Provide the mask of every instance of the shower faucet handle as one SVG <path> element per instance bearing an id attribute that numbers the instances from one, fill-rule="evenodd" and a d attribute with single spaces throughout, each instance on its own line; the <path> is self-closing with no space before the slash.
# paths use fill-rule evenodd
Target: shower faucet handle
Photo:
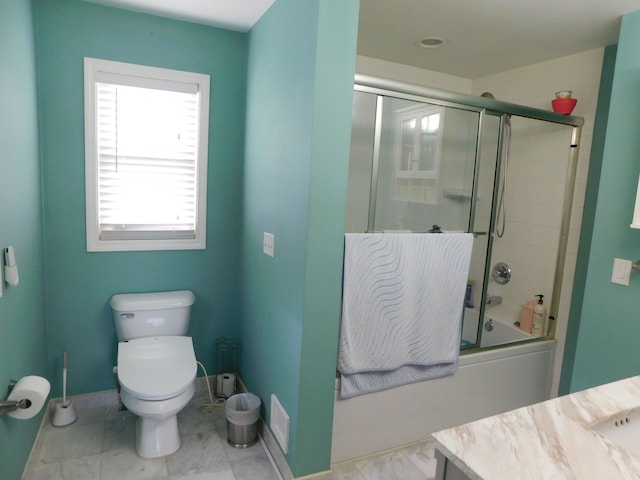
<path id="1" fill-rule="evenodd" d="M 498 305 L 502 303 L 502 296 L 498 295 L 488 295 L 486 302 L 487 305 Z"/>
<path id="2" fill-rule="evenodd" d="M 511 278 L 511 270 L 509 266 L 504 262 L 498 262 L 493 268 L 492 277 L 497 284 L 503 285 L 509 282 Z"/>

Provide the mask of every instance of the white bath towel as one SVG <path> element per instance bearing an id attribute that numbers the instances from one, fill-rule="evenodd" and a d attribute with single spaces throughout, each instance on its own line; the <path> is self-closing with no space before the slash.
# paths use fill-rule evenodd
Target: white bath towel
<path id="1" fill-rule="evenodd" d="M 338 367 L 342 376 L 340 397 L 344 398 L 385 389 L 400 385 L 451 374 L 456 371 L 460 345 L 461 321 L 473 241 L 472 234 L 345 234 L 345 249 L 343 300 Z"/>

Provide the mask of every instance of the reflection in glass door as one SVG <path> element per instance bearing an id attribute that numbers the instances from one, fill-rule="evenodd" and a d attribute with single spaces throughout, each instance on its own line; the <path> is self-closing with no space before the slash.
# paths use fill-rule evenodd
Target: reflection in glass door
<path id="1" fill-rule="evenodd" d="M 484 289 L 485 270 L 492 205 L 499 121 L 495 116 L 487 122 L 490 128 L 482 134 L 481 142 L 477 142 L 481 117 L 481 112 L 355 91 L 354 102 L 346 232 L 391 232 L 396 231 L 427 232 L 437 226 L 443 231 L 468 232 L 472 226 L 476 235 L 469 278 L 469 294 L 464 312 L 463 346 L 478 344 L 478 329 Z M 474 190 L 476 194 L 476 203 L 471 202 Z"/>
<path id="2" fill-rule="evenodd" d="M 377 175 L 374 191 L 375 216 L 369 226 L 370 231 L 398 231 L 427 232 L 437 225 L 444 231 L 468 231 L 475 166 L 479 112 L 464 110 L 421 102 L 381 96 L 379 102 L 377 150 L 376 167 Z"/>

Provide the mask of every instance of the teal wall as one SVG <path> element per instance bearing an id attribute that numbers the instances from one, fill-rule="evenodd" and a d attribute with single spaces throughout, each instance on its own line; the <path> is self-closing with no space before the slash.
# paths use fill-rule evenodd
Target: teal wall
<path id="1" fill-rule="evenodd" d="M 563 384 L 573 391 L 631 376 L 640 374 L 640 357 L 638 353 L 640 293 L 640 278 L 637 271 L 632 272 L 630 287 L 620 286 L 610 282 L 614 257 L 636 261 L 640 256 L 640 230 L 630 229 L 640 169 L 640 137 L 637 132 L 640 125 L 640 52 L 637 47 L 640 43 L 640 11 L 623 16 L 615 64 L 600 176 L 596 190 L 591 188 L 588 196 L 596 196 L 591 241 L 584 280 L 584 294 L 578 328 L 573 317 L 569 341 L 575 351 L 573 365 L 566 364 L 563 373 Z"/>
<path id="2" fill-rule="evenodd" d="M 359 1 L 329 0 L 278 0 L 250 32 L 245 170 L 243 300 L 241 376 L 250 389 L 260 396 L 264 404 L 263 413 L 269 422 L 270 394 L 275 394 L 291 417 L 290 446 L 287 460 L 295 476 L 329 469 L 341 284 L 341 272 L 353 81 Z M 263 232 L 275 233 L 275 258 L 262 254 Z"/>
<path id="3" fill-rule="evenodd" d="M 196 355 L 210 371 L 213 366 L 215 339 L 222 335 L 238 336 L 239 308 L 239 276 L 244 128 L 246 79 L 247 38 L 245 34 L 102 6 L 77 0 L 36 0 L 36 21 L 43 193 L 44 199 L 47 319 L 49 331 L 50 373 L 54 385 L 53 396 L 61 396 L 61 356 L 65 347 L 69 355 L 69 394 L 73 395 L 115 388 L 112 369 L 116 359 L 117 342 L 108 302 L 110 295 L 121 292 L 156 291 L 175 289 L 191 289 L 196 295 L 189 334 L 194 338 Z M 198 251 L 87 253 L 85 243 L 83 60 L 85 56 L 203 73 L 211 75 L 211 88 L 207 222 L 208 226 L 207 249 Z"/>
<path id="4" fill-rule="evenodd" d="M 617 45 L 612 45 L 605 48 L 593 134 L 586 190 L 587 194 L 584 203 L 580 242 L 578 251 L 571 304 L 569 322 L 564 351 L 559 393 L 566 394 L 571 390 L 571 376 L 574 365 L 584 298 L 584 293 L 588 269 L 595 215 L 598 202 L 598 187 L 600 180 L 609 109 L 617 49 Z"/>
<path id="5" fill-rule="evenodd" d="M 17 380 L 26 375 L 48 376 L 46 331 L 44 313 L 44 266 L 42 248 L 42 210 L 41 206 L 36 97 L 36 70 L 31 2 L 22 0 L 0 0 L 0 176 L 2 187 L 0 191 L 0 248 L 14 246 L 20 274 L 19 286 L 9 287 L 3 283 L 3 295 L 0 301 L 0 399 L 4 401 L 8 382 L 12 379 Z M 19 421 L 7 416 L 0 416 L 0 477 L 8 480 L 19 479 L 42 418 L 42 413 L 32 419 Z"/>
<path id="6" fill-rule="evenodd" d="M 77 0 L 0 0 L 0 164 L 4 188 L 0 189 L 0 248 L 14 244 L 20 267 L 21 285 L 6 288 L 0 302 L 0 386 L 30 373 L 50 377 L 53 385 L 52 397 L 61 396 L 60 358 L 65 347 L 70 353 L 70 395 L 114 388 L 111 368 L 115 361 L 116 338 L 107 302 L 112 293 L 188 288 L 197 294 L 191 328 L 197 355 L 209 369 L 213 366 L 215 337 L 238 334 L 243 344 L 241 374 L 247 385 L 264 400 L 263 415 L 269 420 L 270 394 L 275 393 L 291 416 L 291 445 L 287 460 L 296 476 L 329 468 L 335 364 L 339 318 L 342 248 L 358 0 L 277 0 L 249 35 L 96 5 Z M 82 59 L 86 56 L 208 73 L 212 84 L 207 250 L 179 252 L 86 253 L 84 239 L 84 153 Z M 624 16 L 618 50 L 607 48 L 586 207 L 576 290 L 570 326 L 562 382 L 563 390 L 573 391 L 638 373 L 640 364 L 635 340 L 640 333 L 637 315 L 640 281 L 634 271 L 630 288 L 609 283 L 613 258 L 639 259 L 640 232 L 629 228 L 640 165 L 640 137 L 636 133 L 640 120 L 640 11 Z M 0 465 L 3 479 L 19 478 L 42 415 L 26 422 L 0 416 Z M 276 258 L 262 255 L 262 234 L 266 231 L 276 234 Z"/>

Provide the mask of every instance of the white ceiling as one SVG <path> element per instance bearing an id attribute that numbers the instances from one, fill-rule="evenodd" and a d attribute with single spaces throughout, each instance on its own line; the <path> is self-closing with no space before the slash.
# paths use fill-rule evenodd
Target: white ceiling
<path id="1" fill-rule="evenodd" d="M 612 44 L 617 40 L 621 15 L 640 9 L 640 0 L 360 0 L 360 18 L 358 40 L 358 54 L 418 67 L 471 79 Z M 87 0 L 98 3 L 247 32 L 268 9 L 275 0 Z M 447 41 L 442 47 L 435 49 L 417 47 L 416 42 L 428 36 L 444 37 Z"/>
<path id="2" fill-rule="evenodd" d="M 222 28 L 244 32 L 249 30 L 274 2 L 274 0 L 85 0 L 91 2 L 183 20 L 210 25 Z"/>
<path id="3" fill-rule="evenodd" d="M 618 37 L 621 15 L 640 9 L 640 0 L 360 0 L 360 19 L 358 39 L 358 54 L 472 79 L 616 43 Z M 441 48 L 427 49 L 416 46 L 416 42 L 428 36 L 444 37 L 447 41 Z"/>

